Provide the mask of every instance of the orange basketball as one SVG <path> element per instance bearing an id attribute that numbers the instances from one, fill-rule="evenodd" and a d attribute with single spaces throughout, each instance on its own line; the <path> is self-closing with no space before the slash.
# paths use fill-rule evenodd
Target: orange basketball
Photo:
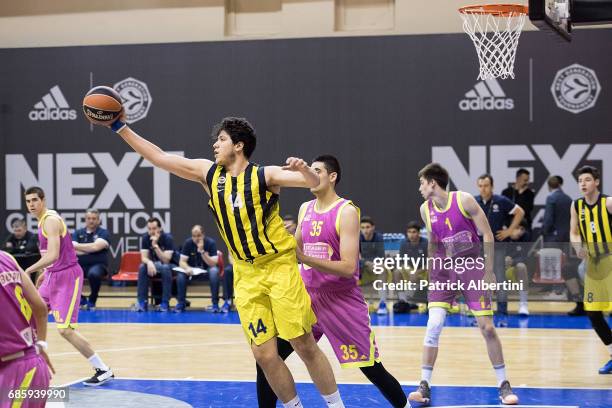
<path id="1" fill-rule="evenodd" d="M 83 102 L 83 110 L 86 117 L 91 123 L 102 125 L 110 125 L 118 118 L 121 113 L 123 108 L 122 105 L 121 96 L 112 88 L 105 86 L 96 86 L 89 91 L 85 96 Z"/>

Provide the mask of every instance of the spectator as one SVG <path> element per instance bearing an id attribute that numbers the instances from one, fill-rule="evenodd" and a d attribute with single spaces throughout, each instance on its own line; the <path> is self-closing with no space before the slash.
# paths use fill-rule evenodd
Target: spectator
<path id="1" fill-rule="evenodd" d="M 365 216 L 361 218 L 360 227 L 361 231 L 360 238 L 360 253 L 361 285 L 372 283 L 376 278 L 373 272 L 373 262 L 375 258 L 385 258 L 384 241 L 383 234 L 376 231 L 374 222 L 371 217 Z M 386 291 L 382 290 L 380 294 L 380 299 L 377 314 L 384 315 L 388 313 L 386 305 Z"/>
<path id="2" fill-rule="evenodd" d="M 25 270 L 40 259 L 40 255 L 38 245 L 38 239 L 37 235 L 27 230 L 25 219 L 16 219 L 11 222 L 12 231 L 2 244 L 2 250 L 3 250 L 13 255 L 21 268 Z"/>
<path id="3" fill-rule="evenodd" d="M 101 285 L 102 279 L 108 272 L 108 258 L 110 242 L 110 233 L 105 229 L 100 227 L 100 217 L 98 209 L 87 209 L 85 217 L 85 227 L 77 230 L 72 235 L 73 244 L 78 256 L 78 261 L 84 272 L 84 277 L 88 279 L 91 290 L 88 300 L 85 296 L 81 296 L 81 305 L 85 310 L 90 310 L 96 308 L 96 303 Z"/>
<path id="4" fill-rule="evenodd" d="M 205 236 L 202 225 L 193 225 L 191 232 L 191 237 L 185 240 L 181 250 L 179 267 L 186 272 L 177 274 L 178 303 L 175 309 L 176 312 L 182 312 L 185 308 L 187 286 L 189 279 L 198 279 L 205 275 L 193 275 L 193 268 L 197 268 L 207 270 L 210 281 L 212 300 L 212 305 L 207 309 L 216 313 L 220 311 L 218 304 L 219 300 L 219 278 L 225 274 L 219 272 L 218 263 L 217 247 L 214 239 Z M 225 312 L 229 311 L 230 304 L 226 298 L 222 310 Z M 224 296 L 228 295 L 227 285 L 224 279 Z"/>
<path id="5" fill-rule="evenodd" d="M 528 227 L 527 221 L 523 219 L 517 228 L 512 232 L 506 253 L 505 262 L 506 279 L 515 282 L 521 282 L 523 286 L 519 293 L 519 316 L 529 316 L 528 305 L 528 297 L 529 283 L 527 263 L 528 263 L 528 255 L 531 243 L 531 234 Z"/>
<path id="6" fill-rule="evenodd" d="M 584 306 L 582 299 L 580 283 L 578 272 L 578 263 L 574 258 L 570 257 L 569 243 L 570 235 L 570 220 L 571 216 L 570 209 L 573 200 L 562 190 L 563 180 L 560 176 L 551 176 L 547 182 L 550 193 L 546 199 L 546 203 L 542 229 L 544 240 L 547 244 L 547 247 L 555 247 L 560 248 L 567 257 L 567 262 L 563 270 L 565 284 L 568 289 L 570 299 L 576 302 L 576 307 L 568 313 L 573 316 L 585 315 Z"/>
<path id="7" fill-rule="evenodd" d="M 138 286 L 138 296 L 135 311 L 147 311 L 147 298 L 150 278 L 154 277 L 158 274 L 161 275 L 162 285 L 162 297 L 161 302 L 157 310 L 163 312 L 169 311 L 169 303 L 172 287 L 172 270 L 176 265 L 172 263 L 174 248 L 173 239 L 170 234 L 162 231 L 161 222 L 158 218 L 152 217 L 147 222 L 147 232 L 141 238 L 141 244 L 140 248 L 142 263 L 139 269 Z"/>
<path id="8" fill-rule="evenodd" d="M 487 218 L 492 231 L 495 235 L 494 256 L 494 270 L 498 282 L 505 281 L 505 259 L 506 245 L 500 243 L 505 242 L 509 242 L 513 232 L 517 228 L 524 216 L 524 212 L 522 208 L 505 197 L 500 195 L 493 194 L 493 177 L 487 173 L 478 178 L 478 187 L 481 195 L 474 197 L 483 210 Z M 498 321 L 498 326 L 503 327 L 507 327 L 507 292 L 500 289 L 497 293 L 497 310 L 500 317 Z M 506 228 L 511 217 L 510 225 Z"/>
<path id="9" fill-rule="evenodd" d="M 428 242 L 426 238 L 421 237 L 420 233 L 421 227 L 419 223 L 415 221 L 411 221 L 407 226 L 406 233 L 406 240 L 401 244 L 399 254 L 402 258 L 406 257 L 412 261 L 420 258 L 424 260 L 422 265 L 425 265 L 428 252 Z M 413 282 L 417 282 L 421 279 L 427 279 L 427 269 L 421 266 L 418 270 L 413 261 L 407 269 L 396 269 L 394 272 L 394 281 L 397 283 L 404 279 Z M 395 313 L 404 313 L 408 312 L 412 309 L 418 309 L 417 305 L 413 304 L 408 301 L 408 290 L 398 291 L 398 301 L 393 307 Z"/>
<path id="10" fill-rule="evenodd" d="M 297 227 L 297 223 L 295 217 L 291 215 L 287 215 L 283 216 L 283 221 L 285 229 L 293 236 L 295 233 Z"/>
<path id="11" fill-rule="evenodd" d="M 516 173 L 516 179 L 514 184 L 503 190 L 501 194 L 522 208 L 525 214 L 524 218 L 526 219 L 530 231 L 532 227 L 532 213 L 534 206 L 535 193 L 529 186 L 530 173 L 527 169 L 521 168 Z"/>

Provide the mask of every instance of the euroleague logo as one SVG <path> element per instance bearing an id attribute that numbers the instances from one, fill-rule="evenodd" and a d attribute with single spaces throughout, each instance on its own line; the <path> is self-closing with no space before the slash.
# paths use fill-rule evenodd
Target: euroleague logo
<path id="1" fill-rule="evenodd" d="M 127 123 L 133 123 L 146 117 L 152 102 L 152 98 L 147 86 L 146 83 L 131 77 L 127 78 L 114 84 L 113 88 L 120 94 L 125 111 Z"/>
<path id="2" fill-rule="evenodd" d="M 558 71 L 554 79 L 551 87 L 551 91 L 558 107 L 576 114 L 595 106 L 601 87 L 594 71 L 579 64 L 573 64 Z"/>

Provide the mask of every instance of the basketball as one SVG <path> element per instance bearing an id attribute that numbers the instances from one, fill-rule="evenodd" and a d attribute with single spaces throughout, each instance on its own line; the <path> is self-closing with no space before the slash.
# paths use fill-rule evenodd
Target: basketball
<path id="1" fill-rule="evenodd" d="M 112 88 L 105 86 L 96 86 L 87 92 L 83 100 L 83 110 L 86 117 L 91 123 L 102 125 L 110 125 L 119 117 L 123 109 L 122 104 L 121 97 L 118 92 Z"/>

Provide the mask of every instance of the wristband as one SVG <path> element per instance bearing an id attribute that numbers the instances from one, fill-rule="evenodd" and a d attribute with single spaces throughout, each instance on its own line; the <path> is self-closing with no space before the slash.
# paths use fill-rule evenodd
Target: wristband
<path id="1" fill-rule="evenodd" d="M 34 344 L 44 351 L 46 351 L 48 348 L 48 343 L 45 341 L 39 340 Z"/>
<path id="2" fill-rule="evenodd" d="M 118 132 L 122 130 L 127 124 L 123 122 L 119 119 L 116 120 L 116 121 L 112 123 L 110 127 L 114 132 Z"/>

